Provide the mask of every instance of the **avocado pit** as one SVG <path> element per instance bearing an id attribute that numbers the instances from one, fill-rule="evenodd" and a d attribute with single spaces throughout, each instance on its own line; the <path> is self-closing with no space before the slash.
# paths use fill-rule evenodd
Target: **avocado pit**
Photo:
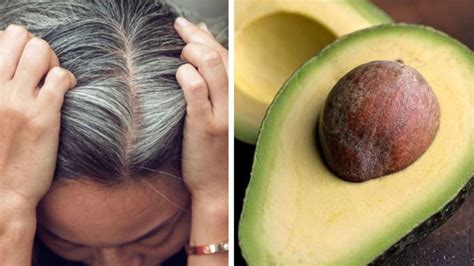
<path id="1" fill-rule="evenodd" d="M 440 109 L 436 96 L 428 83 L 418 71 L 402 63 L 393 61 L 374 61 L 356 67 L 341 78 L 336 84 L 328 96 L 319 121 L 319 136 L 323 154 L 330 169 L 339 177 L 345 180 L 355 182 L 362 182 L 402 170 L 418 159 L 427 149 L 434 139 L 440 122 Z"/>

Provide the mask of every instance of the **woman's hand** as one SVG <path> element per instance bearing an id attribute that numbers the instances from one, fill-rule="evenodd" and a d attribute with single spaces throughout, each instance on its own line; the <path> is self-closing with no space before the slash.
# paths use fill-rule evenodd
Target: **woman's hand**
<path id="1" fill-rule="evenodd" d="M 188 62 L 179 68 L 176 75 L 177 79 L 183 90 L 187 105 L 184 132 L 182 159 L 182 172 L 184 181 L 192 195 L 192 215 L 190 245 L 206 245 L 228 240 L 228 74 L 227 70 L 228 54 L 226 49 L 219 44 L 205 26 L 197 26 L 182 18 L 177 18 L 175 25 L 176 30 L 187 44 L 183 50 L 181 57 Z M 210 256 L 189 256 L 188 265 L 227 265 L 227 253 L 221 253 Z"/>
<path id="2" fill-rule="evenodd" d="M 49 189 L 54 174 L 59 137 L 60 121 L 60 113 L 64 96 L 67 90 L 75 86 L 76 81 L 73 75 L 68 71 L 59 67 L 58 58 L 45 41 L 35 37 L 24 28 L 19 26 L 11 25 L 4 32 L 0 32 L 0 213 L 4 213 L 8 207 L 13 211 L 34 213 L 37 204 Z M 44 83 L 40 88 L 40 82 L 45 76 Z"/>
<path id="3" fill-rule="evenodd" d="M 179 83 L 183 89 L 187 105 L 184 133 L 182 167 L 183 178 L 192 195 L 193 201 L 214 201 L 218 199 L 227 198 L 228 172 L 228 77 L 227 68 L 228 54 L 226 49 L 217 42 L 205 26 L 197 26 L 179 17 L 176 23 L 176 29 L 187 44 L 181 54 L 182 59 L 188 63 L 181 66 L 178 70 L 176 75 Z"/>
<path id="4" fill-rule="evenodd" d="M 68 89 L 74 87 L 76 82 L 74 77 L 70 72 L 59 67 L 59 62 L 56 55 L 45 41 L 35 37 L 22 27 L 11 25 L 4 32 L 0 31 L 0 215 L 0 261 L 5 265 L 31 265 L 32 246 L 36 228 L 36 207 L 38 202 L 47 192 L 51 184 L 56 164 L 56 157 L 59 139 L 60 113 L 64 95 Z M 44 77 L 44 84 L 39 88 Z"/>

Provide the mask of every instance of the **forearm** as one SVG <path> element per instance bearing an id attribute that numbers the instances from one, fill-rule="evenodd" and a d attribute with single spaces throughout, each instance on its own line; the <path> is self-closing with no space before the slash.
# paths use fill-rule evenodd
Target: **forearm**
<path id="1" fill-rule="evenodd" d="M 1 265 L 10 266 L 31 266 L 32 249 L 36 227 L 36 220 L 34 211 L 22 211 L 20 207 L 13 207 L 16 205 L 7 205 L 6 200 L 0 203 L 0 259 Z"/>
<path id="2" fill-rule="evenodd" d="M 192 210 L 192 218 L 190 242 L 190 246 L 205 245 L 221 242 L 228 239 L 228 205 L 227 192 L 224 196 L 207 201 L 193 201 Z M 228 252 L 220 253 L 205 255 L 188 255 L 188 266 L 199 266 L 203 265 L 214 266 L 228 265 Z"/>

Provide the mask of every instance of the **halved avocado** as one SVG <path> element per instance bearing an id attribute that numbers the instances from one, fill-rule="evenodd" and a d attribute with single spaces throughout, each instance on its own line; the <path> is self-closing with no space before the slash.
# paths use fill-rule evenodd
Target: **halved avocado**
<path id="1" fill-rule="evenodd" d="M 400 24 L 378 26 L 343 37 L 326 48 L 296 71 L 279 92 L 266 114 L 258 139 L 251 180 L 247 192 L 240 224 L 239 238 L 244 257 L 250 265 L 362 265 L 372 262 L 380 262 L 403 249 L 406 245 L 424 236 L 443 222 L 456 208 L 469 192 L 473 182 L 474 162 L 474 54 L 464 45 L 442 33 L 427 27 Z M 421 73 L 431 86 L 438 99 L 440 107 L 440 124 L 436 137 L 426 152 L 410 166 L 398 172 L 362 183 L 353 183 L 344 181 L 333 174 L 325 164 L 318 142 L 317 126 L 319 114 L 329 92 L 342 76 L 357 66 L 374 60 L 400 60 Z"/>
<path id="2" fill-rule="evenodd" d="M 366 0 L 314 1 L 299 1 L 277 0 L 260 1 L 250 0 L 237 0 L 235 14 L 235 135 L 237 139 L 252 144 L 256 142 L 259 127 L 266 110 L 279 88 L 289 77 L 293 71 L 322 48 L 333 41 L 338 37 L 351 32 L 378 24 L 390 22 L 390 18 Z"/>

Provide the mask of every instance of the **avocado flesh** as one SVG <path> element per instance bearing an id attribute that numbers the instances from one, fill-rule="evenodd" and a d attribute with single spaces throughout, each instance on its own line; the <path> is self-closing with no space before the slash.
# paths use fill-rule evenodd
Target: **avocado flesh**
<path id="1" fill-rule="evenodd" d="M 280 87 L 289 77 L 294 70 L 321 49 L 341 35 L 381 23 L 391 21 L 385 14 L 366 1 L 362 0 L 340 1 L 331 3 L 327 2 L 311 1 L 297 3 L 285 0 L 257 1 L 246 1 L 240 0 L 236 6 L 235 55 L 235 135 L 239 140 L 252 144 L 256 142 L 259 127 L 267 108 Z"/>
<path id="2" fill-rule="evenodd" d="M 236 64 L 236 74 L 240 84 L 239 97 L 235 103 L 240 107 L 244 101 L 240 101 L 245 95 L 254 101 L 253 108 L 238 108 L 243 112 L 250 112 L 245 118 L 253 118 L 248 121 L 252 128 L 258 129 L 268 106 L 271 102 L 277 91 L 294 70 L 325 46 L 337 38 L 323 26 L 312 20 L 295 14 L 283 13 L 277 13 L 263 18 L 248 26 L 243 32 L 236 45 L 236 53 L 239 64 Z M 254 89 L 253 84 L 258 84 L 259 89 Z"/>
<path id="3" fill-rule="evenodd" d="M 283 87 L 270 107 L 262 125 L 256 149 L 251 180 L 248 188 L 240 225 L 239 237 L 244 256 L 250 265 L 363 265 L 375 260 L 433 215 L 442 211 L 447 204 L 458 197 L 474 172 L 474 87 L 474 54 L 458 42 L 441 33 L 426 27 L 406 25 L 383 25 L 352 34 L 337 41 L 325 49 L 298 69 Z M 419 71 L 431 85 L 438 98 L 441 110 L 440 126 L 436 138 L 426 152 L 414 163 L 402 171 L 363 183 L 349 183 L 338 178 L 327 168 L 317 145 L 317 120 L 327 95 L 339 78 L 355 67 L 374 60 L 400 60 Z"/>

